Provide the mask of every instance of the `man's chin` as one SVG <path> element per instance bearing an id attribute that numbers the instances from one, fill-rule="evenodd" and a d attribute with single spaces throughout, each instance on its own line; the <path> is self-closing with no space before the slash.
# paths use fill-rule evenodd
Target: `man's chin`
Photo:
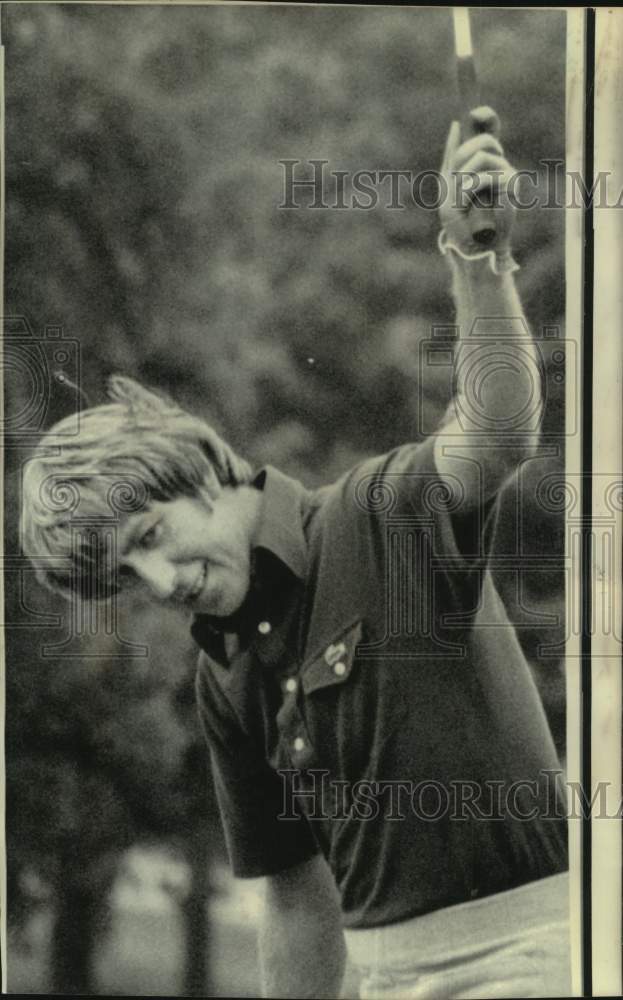
<path id="1" fill-rule="evenodd" d="M 220 593 L 216 595 L 207 595 L 196 610 L 200 613 L 222 618 L 228 618 L 232 616 L 241 609 L 246 595 L 232 592 Z"/>

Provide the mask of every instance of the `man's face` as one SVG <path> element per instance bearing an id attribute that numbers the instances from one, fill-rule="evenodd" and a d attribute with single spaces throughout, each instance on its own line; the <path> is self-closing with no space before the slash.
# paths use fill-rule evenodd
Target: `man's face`
<path id="1" fill-rule="evenodd" d="M 119 544 L 119 571 L 122 576 L 138 578 L 156 599 L 196 612 L 224 616 L 234 613 L 243 602 L 250 585 L 250 542 L 248 533 L 233 501 L 233 490 L 225 488 L 214 501 L 203 494 L 195 498 L 180 497 L 166 502 L 156 502 L 144 511 L 129 516 L 121 529 Z"/>

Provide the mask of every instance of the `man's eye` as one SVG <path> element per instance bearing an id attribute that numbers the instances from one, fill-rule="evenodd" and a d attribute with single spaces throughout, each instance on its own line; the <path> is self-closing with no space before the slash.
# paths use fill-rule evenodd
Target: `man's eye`
<path id="1" fill-rule="evenodd" d="M 159 521 L 155 524 L 150 526 L 138 539 L 138 543 L 141 548 L 149 548 L 156 544 L 161 534 L 161 527 Z"/>

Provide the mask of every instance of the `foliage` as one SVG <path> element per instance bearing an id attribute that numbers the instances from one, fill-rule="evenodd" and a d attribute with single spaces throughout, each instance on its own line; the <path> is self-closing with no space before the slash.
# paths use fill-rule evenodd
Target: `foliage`
<path id="1" fill-rule="evenodd" d="M 435 168 L 456 106 L 450 17 L 447 9 L 247 6 L 17 5 L 2 8 L 6 60 L 6 307 L 9 316 L 26 316 L 36 337 L 53 323 L 81 345 L 80 387 L 91 402 L 102 401 L 105 376 L 122 370 L 168 391 L 208 419 L 255 464 L 270 461 L 312 485 L 331 480 L 360 456 L 385 449 L 415 434 L 418 398 L 437 416 L 448 398 L 443 378 L 429 381 L 418 362 L 418 346 L 433 325 L 453 319 L 447 274 L 435 250 L 437 216 L 407 202 L 404 210 L 283 211 L 283 159 L 327 159 L 327 170 Z M 20 875 L 32 869 L 58 890 L 66 874 L 59 861 L 78 850 L 90 881 L 139 836 L 181 837 L 202 792 L 192 705 L 192 650 L 183 621 L 128 603 L 120 617 L 121 633 L 149 646 L 146 660 L 116 659 L 104 635 L 81 639 L 82 659 L 41 658 L 44 636 L 22 604 L 49 615 L 66 613 L 26 576 L 23 595 L 10 594 L 7 660 L 9 863 L 12 917 L 18 913 Z M 474 32 L 481 55 L 482 92 L 499 111 L 510 157 L 521 168 L 564 155 L 564 12 L 476 9 Z M 529 318 L 536 328 L 559 322 L 563 309 L 563 213 L 524 212 L 518 231 L 519 283 Z M 17 555 L 16 508 L 22 447 L 7 454 L 7 540 Z M 549 539 L 528 532 L 530 552 L 557 551 L 560 523 L 551 518 Z M 19 412 L 29 388 L 17 375 L 7 383 L 7 409 Z M 562 392 L 550 383 L 548 427 L 561 430 Z M 55 382 L 47 418 L 58 417 L 70 403 Z M 519 57 L 509 58 L 518 38 L 529 38 Z M 559 573 L 550 578 L 559 608 Z M 552 704 L 560 726 L 558 684 Z"/>

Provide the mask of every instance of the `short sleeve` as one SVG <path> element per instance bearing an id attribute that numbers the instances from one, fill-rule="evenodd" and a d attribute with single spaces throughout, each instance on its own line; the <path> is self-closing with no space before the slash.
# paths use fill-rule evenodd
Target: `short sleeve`
<path id="1" fill-rule="evenodd" d="M 443 570 L 455 607 L 476 607 L 479 591 L 492 548 L 498 507 L 496 495 L 479 505 L 469 502 L 460 477 L 451 482 L 439 475 L 434 458 L 435 436 L 421 443 L 404 445 L 380 457 L 365 461 L 356 471 L 357 481 L 351 485 L 360 508 L 372 514 L 382 516 L 386 525 L 393 523 L 418 527 L 430 533 L 433 562 Z M 475 477 L 474 461 L 466 457 L 466 476 Z"/>
<path id="2" fill-rule="evenodd" d="M 201 722 L 209 749 L 215 789 L 231 867 L 234 875 L 243 878 L 253 878 L 273 874 L 302 862 L 318 853 L 319 849 L 308 820 L 300 811 L 292 817 L 292 795 L 287 793 L 284 783 L 286 779 L 271 769 L 261 752 L 241 727 L 212 673 L 209 657 L 203 651 L 199 658 L 196 680 L 197 703 Z"/>

